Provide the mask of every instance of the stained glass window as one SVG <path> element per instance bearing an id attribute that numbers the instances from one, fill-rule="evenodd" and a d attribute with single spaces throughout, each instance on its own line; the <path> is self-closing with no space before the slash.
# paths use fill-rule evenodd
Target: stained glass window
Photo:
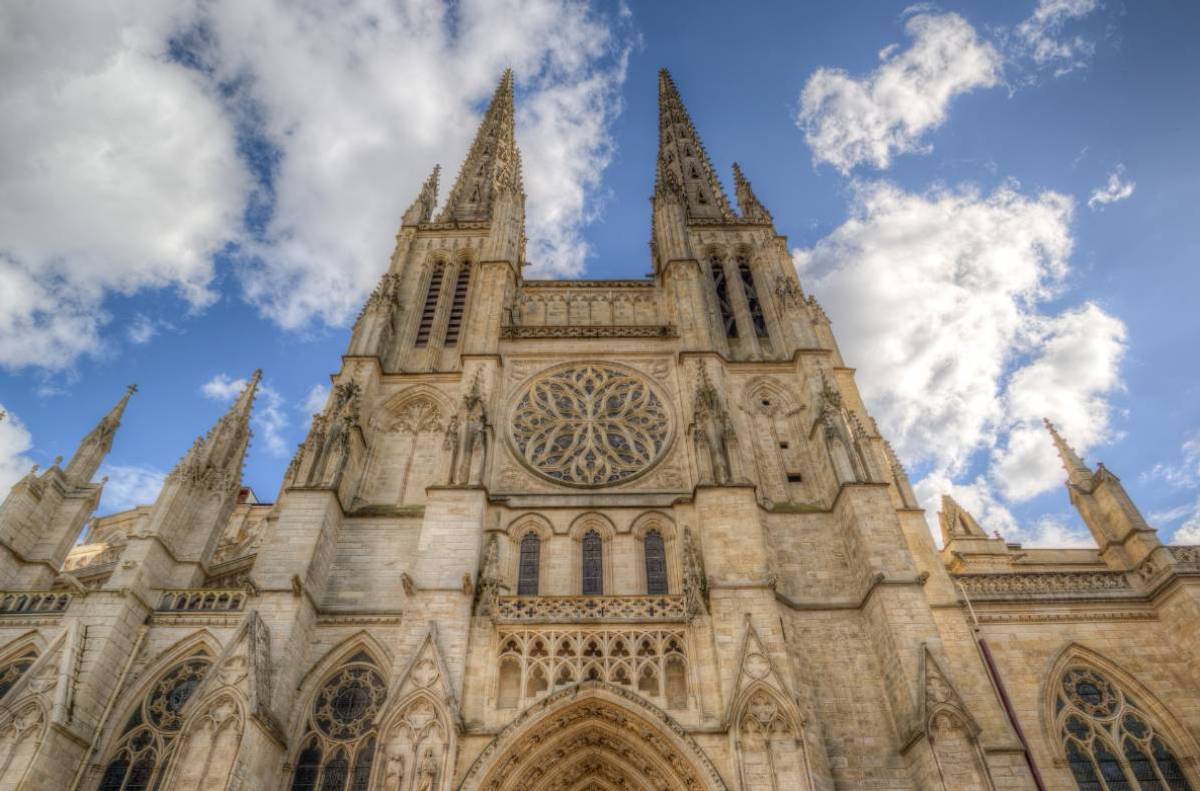
<path id="1" fill-rule="evenodd" d="M 603 595 L 603 574 L 602 539 L 595 530 L 589 530 L 582 538 L 582 595 Z"/>
<path id="2" fill-rule="evenodd" d="M 36 659 L 36 651 L 31 649 L 17 658 L 0 667 L 0 698 L 4 697 L 7 693 L 33 664 Z"/>
<path id="3" fill-rule="evenodd" d="M 518 588 L 517 594 L 522 596 L 537 595 L 539 584 L 540 538 L 535 532 L 529 532 L 521 539 L 520 550 Z"/>
<path id="4" fill-rule="evenodd" d="M 738 260 L 738 268 L 752 323 L 757 337 L 764 338 L 768 336 L 765 319 L 754 282 L 753 274 L 749 262 L 743 258 Z"/>
<path id="5" fill-rule="evenodd" d="M 155 682 L 126 722 L 113 754 L 108 763 L 100 784 L 101 791 L 144 791 L 149 788 L 160 788 L 176 745 L 176 739 L 183 725 L 181 711 L 203 679 L 211 664 L 211 659 L 207 655 L 198 654 L 171 668 Z"/>
<path id="6" fill-rule="evenodd" d="M 658 530 L 650 530 L 644 538 L 644 546 L 645 566 L 647 585 L 647 593 L 651 595 L 668 594 L 668 588 L 664 540 Z"/>
<path id="7" fill-rule="evenodd" d="M 1192 791 L 1173 752 L 1166 744 L 1161 733 L 1156 731 L 1151 718 L 1133 699 L 1096 669 L 1084 666 L 1069 667 L 1060 680 L 1055 704 L 1056 716 L 1069 768 L 1077 786 L 1082 791 Z"/>
<path id="8" fill-rule="evenodd" d="M 738 330 L 729 295 L 728 286 L 723 265 L 719 259 L 714 258 L 709 261 L 710 275 L 712 280 L 718 306 L 727 338 L 738 338 Z"/>
<path id="9" fill-rule="evenodd" d="M 366 791 L 376 752 L 376 731 L 375 720 L 386 700 L 386 684 L 369 656 L 363 652 L 358 652 L 336 671 L 328 676 L 316 693 L 308 719 L 308 730 L 302 742 L 305 746 L 296 759 L 291 791 L 316 791 L 319 779 L 320 791 Z"/>

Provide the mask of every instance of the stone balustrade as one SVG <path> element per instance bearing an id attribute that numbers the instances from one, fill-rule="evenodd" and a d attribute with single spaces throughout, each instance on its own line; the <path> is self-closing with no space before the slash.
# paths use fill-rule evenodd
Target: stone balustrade
<path id="1" fill-rule="evenodd" d="M 546 623 L 569 622 L 681 622 L 687 620 L 686 599 L 681 595 L 608 596 L 582 596 L 498 596 L 495 619 L 499 622 Z"/>
<path id="2" fill-rule="evenodd" d="M 0 593 L 0 616 L 7 615 L 21 615 L 41 613 L 60 613 L 66 609 L 71 600 L 71 594 L 58 591 L 5 591 Z"/>
<path id="3" fill-rule="evenodd" d="M 1072 572 L 1040 572 L 955 575 L 954 580 L 960 583 L 972 600 L 990 600 L 1042 598 L 1066 598 L 1086 594 L 1089 598 L 1133 595 L 1134 591 L 1124 573 L 1111 571 Z"/>
<path id="4" fill-rule="evenodd" d="M 226 588 L 228 589 L 182 589 L 162 591 L 157 609 L 160 612 L 228 612 L 241 611 L 245 604 L 247 593 L 245 589 Z"/>

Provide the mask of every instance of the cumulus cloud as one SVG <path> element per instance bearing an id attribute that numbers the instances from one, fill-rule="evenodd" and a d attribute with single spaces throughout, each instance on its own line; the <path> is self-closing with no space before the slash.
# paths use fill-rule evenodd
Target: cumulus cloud
<path id="1" fill-rule="evenodd" d="M 1111 431 L 1108 397 L 1120 386 L 1119 367 L 1125 348 L 1125 325 L 1091 302 L 1056 313 L 1046 312 L 1045 303 L 1062 292 L 1074 243 L 1070 231 L 1072 199 L 1054 192 L 1026 195 L 1013 183 L 986 195 L 968 187 L 912 193 L 886 182 L 856 183 L 850 219 L 811 249 L 793 251 L 799 271 L 835 322 L 839 343 L 850 364 L 862 362 L 858 382 L 881 427 L 905 460 L 928 471 L 915 487 L 929 514 L 936 510 L 936 497 L 948 491 L 975 505 L 979 517 L 1011 537 L 1024 534 L 1007 511 L 1007 503 L 1022 502 L 1061 484 L 1063 476 L 1044 430 L 1037 423 L 1045 416 L 1055 420 L 1082 453 L 1108 438 Z M 985 476 L 971 475 L 976 462 L 986 466 Z"/>
<path id="2" fill-rule="evenodd" d="M 957 13 L 938 14 L 921 12 L 910 17 L 904 26 L 913 43 L 904 51 L 893 45 L 880 52 L 881 64 L 874 72 L 858 79 L 839 69 L 823 68 L 814 73 L 803 89 L 797 123 L 803 130 L 816 162 L 826 162 L 845 173 L 862 163 L 886 170 L 895 154 L 930 150 L 922 136 L 945 122 L 949 106 L 956 96 L 999 83 L 1002 58 L 992 45 L 980 39 L 973 27 Z"/>
<path id="3" fill-rule="evenodd" d="M 30 433 L 17 416 L 8 411 L 4 405 L 0 403 L 0 411 L 3 415 L 0 419 L 0 503 L 4 499 L 13 485 L 30 470 L 34 462 L 26 454 L 32 447 L 32 438 Z"/>
<path id="4" fill-rule="evenodd" d="M 1110 173 L 1106 184 L 1093 190 L 1087 202 L 1089 208 L 1095 210 L 1109 204 L 1127 199 L 1132 196 L 1136 185 L 1134 181 L 1128 181 L 1123 178 L 1124 170 L 1124 165 L 1117 165 L 1115 169 Z"/>
<path id="5" fill-rule="evenodd" d="M 396 4 L 382 0 L 356 0 L 331 6 L 236 0 L 164 0 L 151 6 L 127 0 L 77 7 L 59 0 L 0 7 L 0 256 L 0 366 L 63 368 L 104 348 L 110 316 L 105 309 L 108 295 L 171 288 L 195 310 L 216 300 L 214 255 L 224 252 L 247 299 L 284 327 L 348 320 L 385 267 L 401 213 L 437 160 L 455 173 L 495 84 L 506 65 L 517 71 L 520 112 L 518 136 L 525 145 L 530 245 L 537 273 L 578 274 L 588 253 L 579 231 L 590 218 L 582 206 L 612 155 L 609 124 L 620 108 L 617 96 L 631 39 L 622 17 L 604 18 L 575 0 Z"/>
<path id="6" fill-rule="evenodd" d="M 166 39 L 184 9 L 179 2 L 154 3 L 151 8 L 131 1 L 81 6 L 59 2 L 5 4 L 0 10 L 0 192 L 6 197 L 0 203 L 0 366 L 65 368 L 80 354 L 98 351 L 101 327 L 109 320 L 103 309 L 106 293 L 170 287 L 195 308 L 211 303 L 212 254 L 236 236 L 246 188 L 245 170 L 238 157 L 231 125 L 211 87 L 191 71 L 162 57 Z"/>
<path id="7" fill-rule="evenodd" d="M 1061 76 L 1086 66 L 1095 49 L 1095 43 L 1081 34 L 1064 34 L 1064 29 L 1069 23 L 1086 17 L 1099 7 L 1099 0 L 1039 0 L 1033 14 L 1016 27 L 1014 44 L 1015 54 L 1030 59 L 1037 67 L 1052 68 L 1055 76 Z"/>
<path id="8" fill-rule="evenodd" d="M 282 458 L 288 456 L 288 443 L 284 434 L 289 425 L 285 401 L 279 392 L 264 381 L 258 387 L 251 423 L 256 436 L 262 440 L 268 453 L 276 457 Z M 244 378 L 234 379 L 222 371 L 201 386 L 201 393 L 206 397 L 216 401 L 230 403 L 247 387 L 248 380 Z"/>
<path id="9" fill-rule="evenodd" d="M 164 482 L 166 475 L 163 471 L 148 467 L 133 465 L 106 465 L 100 469 L 100 474 L 109 478 L 104 487 L 100 505 L 96 511 L 100 514 L 111 514 L 131 509 L 140 505 L 150 505 L 156 500 Z"/>

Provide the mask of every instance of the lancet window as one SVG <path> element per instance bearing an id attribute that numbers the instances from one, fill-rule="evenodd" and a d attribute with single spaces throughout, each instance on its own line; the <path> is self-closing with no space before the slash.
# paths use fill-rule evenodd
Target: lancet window
<path id="1" fill-rule="evenodd" d="M 414 346 L 425 348 L 428 344 L 436 315 L 442 283 L 445 271 L 444 264 L 439 263 L 434 266 L 431 274 L 425 301 L 422 311 Z"/>
<path id="2" fill-rule="evenodd" d="M 469 263 L 464 263 L 458 273 L 456 280 L 447 326 L 444 347 L 456 347 L 461 329 L 470 282 L 471 270 Z"/>
<path id="3" fill-rule="evenodd" d="M 744 258 L 738 258 L 738 269 L 743 289 L 747 302 L 751 320 L 757 337 L 762 338 L 768 337 L 768 333 L 764 315 L 754 282 L 754 278 L 749 262 Z"/>
<path id="4" fill-rule="evenodd" d="M 1083 791 L 1190 791 L 1191 787 L 1173 750 L 1151 716 L 1137 701 L 1093 667 L 1077 666 L 1068 668 L 1063 674 L 1056 691 L 1055 716 L 1068 765 L 1077 786 Z"/>
<path id="5" fill-rule="evenodd" d="M 668 593 L 665 545 L 661 533 L 657 530 L 650 530 L 643 539 L 645 569 L 648 595 L 664 595 Z"/>
<path id="6" fill-rule="evenodd" d="M 530 596 L 537 595 L 539 586 L 540 546 L 541 540 L 537 533 L 529 532 L 522 539 L 520 545 L 517 594 L 521 596 Z"/>
<path id="7" fill-rule="evenodd" d="M 323 682 L 314 699 L 301 749 L 296 759 L 291 791 L 367 791 L 376 754 L 377 738 L 376 716 L 383 706 L 386 696 L 386 685 L 370 657 L 363 652 L 358 652 Z"/>
<path id="8" fill-rule="evenodd" d="M 582 538 L 582 595 L 603 595 L 603 545 L 602 540 L 598 532 L 590 529 Z"/>
<path id="9" fill-rule="evenodd" d="M 36 659 L 37 655 L 35 649 L 31 648 L 19 656 L 0 667 L 0 698 L 1 700 L 29 669 Z"/>
<path id="10" fill-rule="evenodd" d="M 183 725 L 181 710 L 203 679 L 211 665 L 211 658 L 199 653 L 172 667 L 155 682 L 125 724 L 113 754 L 107 765 L 99 786 L 99 791 L 143 791 L 160 788 L 177 743 L 176 739 Z"/>
<path id="11" fill-rule="evenodd" d="M 731 301 L 730 301 L 728 285 L 723 264 L 718 258 L 714 257 L 709 260 L 709 269 L 720 314 L 726 336 L 730 338 L 738 338 L 738 331 Z"/>

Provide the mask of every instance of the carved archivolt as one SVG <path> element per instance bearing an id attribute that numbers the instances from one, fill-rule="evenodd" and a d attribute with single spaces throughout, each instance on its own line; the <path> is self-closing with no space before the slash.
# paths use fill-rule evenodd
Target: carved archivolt
<path id="1" fill-rule="evenodd" d="M 680 789 L 686 791 L 723 791 L 727 788 L 708 758 L 673 719 L 636 694 L 599 682 L 586 682 L 551 695 L 539 704 L 526 709 L 487 746 L 469 769 L 461 786 L 464 791 L 547 791 L 570 788 L 589 770 L 613 787 L 632 789 Z"/>
<path id="2" fill-rule="evenodd" d="M 552 481 L 576 486 L 597 487 L 624 482 L 644 473 L 660 461 L 671 442 L 672 422 L 663 398 L 647 378 L 631 370 L 608 364 L 587 364 L 560 368 L 538 376 L 519 389 L 510 422 L 510 438 L 518 456 L 532 471 Z"/>

